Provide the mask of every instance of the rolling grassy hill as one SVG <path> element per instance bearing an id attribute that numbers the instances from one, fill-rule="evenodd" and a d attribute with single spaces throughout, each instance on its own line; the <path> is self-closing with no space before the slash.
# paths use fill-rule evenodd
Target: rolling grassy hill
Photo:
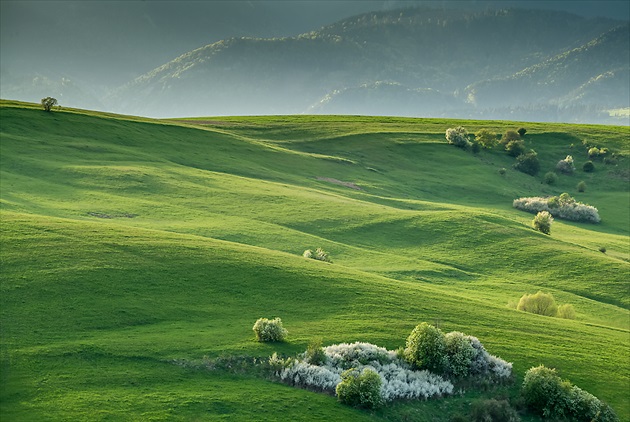
<path id="1" fill-rule="evenodd" d="M 448 420 L 454 412 L 466 413 L 472 401 L 485 393 L 471 392 L 439 401 L 396 403 L 372 413 L 341 406 L 334 397 L 284 386 L 247 371 L 195 369 L 177 362 L 245 356 L 263 358 L 276 351 L 287 354 L 301 352 L 314 337 L 323 337 L 325 344 L 363 340 L 393 349 L 401 345 L 416 323 L 437 321 L 444 331 L 459 330 L 479 337 L 489 351 L 515 363 L 516 385 L 502 389 L 499 394 L 514 395 L 526 369 L 540 363 L 558 368 L 561 375 L 611 404 L 623 420 L 630 420 L 628 348 L 630 344 L 628 161 L 630 146 L 626 127 L 362 117 L 296 116 L 174 120 L 155 120 L 74 110 L 46 113 L 29 104 L 3 101 L 0 108 L 1 352 L 0 415 L 9 420 L 120 420 Z M 577 171 L 551 186 L 511 169 L 512 158 L 497 150 L 472 154 L 445 144 L 443 131 L 460 123 L 473 132 L 482 127 L 500 132 L 525 125 L 527 146 L 539 152 L 543 174 L 568 154 L 575 156 Z M 532 215 L 512 209 L 513 198 L 566 192 L 599 208 L 603 223 L 595 225 L 555 221 L 550 237 L 529 229 Z M 575 321 L 519 313 L 507 304 L 541 289 L 553 293 L 559 302 L 574 304 L 577 314 Z M 256 343 L 251 328 L 256 318 L 280 316 L 289 332 L 289 343 L 274 345 Z M 581 164 L 587 160 L 582 140 L 625 154 L 614 166 L 596 162 L 596 172 L 581 173 Z M 303 259 L 302 251 L 321 246 L 332 254 L 333 264 Z M 588 190 L 577 194 L 575 184 L 585 179 Z"/>

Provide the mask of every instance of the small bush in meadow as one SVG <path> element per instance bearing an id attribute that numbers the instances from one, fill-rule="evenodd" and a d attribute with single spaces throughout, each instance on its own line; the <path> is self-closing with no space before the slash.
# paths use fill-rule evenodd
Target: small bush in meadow
<path id="1" fill-rule="evenodd" d="M 547 294 L 540 291 L 535 294 L 524 294 L 519 301 L 517 308 L 519 310 L 536 314 L 555 317 L 558 311 L 558 307 L 552 294 Z"/>
<path id="2" fill-rule="evenodd" d="M 442 373 L 448 366 L 448 362 L 446 354 L 446 348 L 445 337 L 441 330 L 424 322 L 415 327 L 407 339 L 405 351 L 405 357 L 408 362 L 415 367 L 421 369 L 425 369 L 437 373 Z"/>
<path id="3" fill-rule="evenodd" d="M 556 170 L 561 173 L 564 174 L 568 175 L 573 174 L 573 173 L 575 169 L 573 157 L 571 155 L 567 155 L 565 159 L 560 160 L 556 165 Z"/>
<path id="4" fill-rule="evenodd" d="M 599 251 L 603 253 L 606 253 L 607 251 L 606 247 L 603 247 L 603 246 L 599 248 Z"/>
<path id="5" fill-rule="evenodd" d="M 585 192 L 586 188 L 586 183 L 584 181 L 580 181 L 577 185 L 576 187 L 579 193 L 580 192 Z"/>
<path id="6" fill-rule="evenodd" d="M 496 134 L 486 129 L 482 129 L 475 133 L 475 141 L 480 144 L 483 148 L 490 149 L 497 145 L 498 142 Z"/>
<path id="7" fill-rule="evenodd" d="M 527 153 L 521 154 L 516 158 L 516 162 L 514 166 L 517 170 L 530 175 L 533 176 L 537 174 L 540 168 L 540 163 L 537 154 L 534 150 L 531 150 Z"/>
<path id="8" fill-rule="evenodd" d="M 521 137 L 524 137 L 525 133 L 526 135 L 527 129 L 521 127 L 521 128 L 518 129 L 517 132 Z"/>
<path id="9" fill-rule="evenodd" d="M 522 394 L 525 402 L 530 410 L 546 419 L 558 419 L 582 422 L 600 421 L 613 422 L 619 421 L 618 417 L 610 407 L 593 395 L 583 390 L 569 382 L 561 379 L 557 374 L 555 370 L 542 365 L 528 370 L 525 375 L 522 387 Z"/>
<path id="10" fill-rule="evenodd" d="M 526 197 L 517 199 L 513 201 L 513 206 L 518 209 L 533 213 L 537 213 L 541 211 L 547 211 L 555 218 L 593 223 L 599 223 L 601 220 L 599 216 L 597 208 L 578 202 L 567 193 L 564 193 L 557 197 L 550 197 L 546 198 L 540 197 Z"/>
<path id="11" fill-rule="evenodd" d="M 353 368 L 346 371 L 341 374 L 341 381 L 336 387 L 336 393 L 340 402 L 356 407 L 364 407 L 370 409 L 374 409 L 378 407 L 382 404 L 381 391 L 382 381 L 378 374 L 373 370 L 369 368 L 365 368 L 361 371 Z"/>
<path id="12" fill-rule="evenodd" d="M 512 140 L 514 141 L 509 141 L 505 146 L 505 151 L 511 156 L 516 157 L 524 153 L 525 151 L 525 146 L 524 141 L 520 140 Z"/>
<path id="13" fill-rule="evenodd" d="M 321 365 L 325 363 L 327 358 L 322 345 L 322 339 L 318 338 L 311 341 L 308 345 L 305 355 L 305 361 L 310 364 L 315 365 Z"/>
<path id="14" fill-rule="evenodd" d="M 501 176 L 504 176 L 506 173 L 506 169 L 504 168 L 500 168 L 498 171 Z"/>
<path id="15" fill-rule="evenodd" d="M 558 307 L 557 313 L 557 317 L 567 319 L 575 319 L 576 314 L 573 305 L 569 304 L 563 304 Z"/>
<path id="16" fill-rule="evenodd" d="M 491 422 L 495 421 L 506 422 L 518 422 L 521 420 L 516 411 L 512 408 L 507 400 L 487 399 L 489 400 L 481 400 L 474 403 L 472 407 L 469 420 L 473 422 Z"/>
<path id="17" fill-rule="evenodd" d="M 521 137 L 517 131 L 509 130 L 511 131 L 507 131 L 502 135 L 500 143 L 503 145 L 507 145 L 508 143 L 512 141 L 516 141 L 521 139 Z"/>
<path id="18" fill-rule="evenodd" d="M 256 336 L 257 341 L 262 342 L 280 342 L 284 341 L 288 333 L 287 329 L 284 329 L 280 318 L 275 318 L 272 320 L 265 318 L 260 318 L 254 323 L 253 330 Z"/>
<path id="19" fill-rule="evenodd" d="M 304 251 L 303 256 L 303 257 L 316 260 L 332 263 L 332 261 L 329 256 L 329 253 L 325 251 L 321 248 L 317 248 L 313 253 L 313 251 L 309 249 Z"/>
<path id="20" fill-rule="evenodd" d="M 460 126 L 455 128 L 450 128 L 446 130 L 445 137 L 448 143 L 456 146 L 462 148 L 467 148 L 470 144 L 469 136 L 467 131 L 464 127 Z"/>
<path id="21" fill-rule="evenodd" d="M 537 230 L 545 234 L 549 235 L 551 230 L 551 226 L 554 220 L 552 215 L 547 211 L 539 211 L 532 221 L 532 227 Z"/>
<path id="22" fill-rule="evenodd" d="M 606 165 L 616 165 L 618 162 L 617 157 L 604 157 L 603 162 Z"/>
<path id="23" fill-rule="evenodd" d="M 555 172 L 547 172 L 544 176 L 544 183 L 551 185 L 556 183 L 558 179 L 558 177 Z"/>
<path id="24" fill-rule="evenodd" d="M 583 164 L 582 168 L 584 172 L 593 172 L 595 169 L 595 167 L 592 161 L 588 161 Z"/>

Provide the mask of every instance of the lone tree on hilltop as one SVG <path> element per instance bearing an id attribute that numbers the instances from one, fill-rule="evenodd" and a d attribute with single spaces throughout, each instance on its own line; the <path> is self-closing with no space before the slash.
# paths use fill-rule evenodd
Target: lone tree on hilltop
<path id="1" fill-rule="evenodd" d="M 58 103 L 57 99 L 50 97 L 46 97 L 41 100 L 41 104 L 45 111 L 50 112 L 53 106 L 57 105 Z"/>

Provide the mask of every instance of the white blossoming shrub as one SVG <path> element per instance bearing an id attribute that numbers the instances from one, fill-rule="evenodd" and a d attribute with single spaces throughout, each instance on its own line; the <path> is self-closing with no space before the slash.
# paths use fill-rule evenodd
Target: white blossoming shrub
<path id="1" fill-rule="evenodd" d="M 372 393 L 365 393 L 367 402 L 356 402 L 353 388 L 363 384 L 358 380 L 364 374 L 373 372 L 380 378 L 379 391 L 379 399 L 386 402 L 398 399 L 425 399 L 444 396 L 452 394 L 454 389 L 452 382 L 442 376 L 425 370 L 417 370 L 403 358 L 405 353 L 390 350 L 368 343 L 355 342 L 337 344 L 321 348 L 324 354 L 322 358 L 316 360 L 318 364 L 311 363 L 313 352 L 308 350 L 296 358 L 281 359 L 275 354 L 269 358 L 269 365 L 275 375 L 282 381 L 295 386 L 333 393 L 341 391 L 349 396 L 341 400 L 349 404 L 368 407 L 378 404 Z M 469 375 L 495 380 L 508 379 L 512 373 L 512 364 L 489 354 L 479 340 L 475 337 L 453 332 L 445 335 L 446 343 L 445 360 L 449 362 L 447 373 L 460 377 Z M 372 390 L 375 383 L 373 374 L 368 376 L 372 381 L 366 382 Z M 339 390 L 339 385 L 345 380 L 346 384 Z"/>
<path id="2" fill-rule="evenodd" d="M 259 318 L 252 328 L 256 336 L 257 341 L 264 342 L 280 342 L 284 341 L 289 331 L 283 328 L 281 319 L 277 318 L 270 320 L 266 318 Z"/>
<path id="3" fill-rule="evenodd" d="M 277 356 L 270 358 L 270 363 L 276 375 L 283 381 L 292 385 L 311 388 L 322 391 L 335 392 L 338 384 L 342 381 L 342 373 L 352 369 L 361 373 L 367 368 L 375 372 L 381 380 L 380 391 L 381 400 L 390 401 L 397 399 L 425 399 L 452 394 L 454 388 L 452 383 L 439 376 L 426 371 L 415 371 L 405 362 L 397 357 L 397 353 L 368 343 L 356 343 L 351 344 L 343 343 L 322 348 L 326 355 L 325 363 L 318 365 L 309 364 L 301 358 L 295 359 L 289 359 L 279 362 Z"/>
<path id="4" fill-rule="evenodd" d="M 558 161 L 557 165 L 556 166 L 556 170 L 564 174 L 569 174 L 569 175 L 573 173 L 575 169 L 574 164 L 574 160 L 572 156 L 571 155 L 567 155 L 565 159 Z"/>
<path id="5" fill-rule="evenodd" d="M 532 213 L 537 213 L 543 211 L 549 212 L 553 217 L 573 221 L 596 223 L 601 221 L 597 208 L 576 201 L 567 194 L 564 193 L 558 197 L 525 197 L 513 200 L 513 204 L 514 208 Z"/>

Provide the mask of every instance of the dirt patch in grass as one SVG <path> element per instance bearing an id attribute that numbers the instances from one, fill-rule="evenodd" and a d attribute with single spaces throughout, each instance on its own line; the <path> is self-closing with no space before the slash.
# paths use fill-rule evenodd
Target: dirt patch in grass
<path id="1" fill-rule="evenodd" d="M 119 218 L 133 218 L 138 216 L 137 214 L 123 213 L 112 213 L 92 212 L 91 212 L 86 213 L 90 216 L 98 218 L 108 219 Z"/>
<path id="2" fill-rule="evenodd" d="M 359 190 L 363 190 L 363 189 L 354 183 L 350 182 L 345 182 L 337 179 L 324 177 L 316 177 L 316 180 L 318 180 L 327 182 L 339 185 L 350 188 L 350 189 Z"/>

